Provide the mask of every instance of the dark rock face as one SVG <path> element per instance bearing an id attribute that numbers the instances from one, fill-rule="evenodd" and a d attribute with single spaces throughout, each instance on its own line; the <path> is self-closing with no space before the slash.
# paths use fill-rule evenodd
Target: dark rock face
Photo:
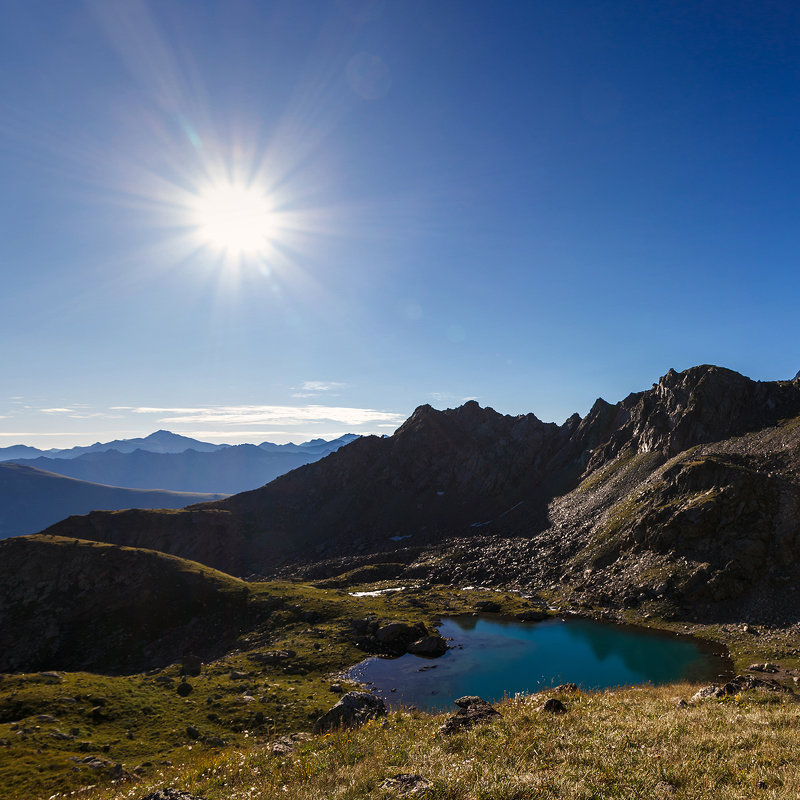
<path id="1" fill-rule="evenodd" d="M 358 727 L 368 721 L 386 715 L 387 711 L 384 701 L 380 698 L 365 692 L 348 692 L 333 707 L 316 721 L 313 729 L 315 734 L 322 733 L 338 728 L 353 728 Z"/>
<path id="2" fill-rule="evenodd" d="M 440 735 L 451 735 L 479 724 L 485 724 L 501 714 L 482 698 L 475 696 L 466 696 L 455 701 L 460 708 L 456 714 L 448 719 L 440 729 Z"/>

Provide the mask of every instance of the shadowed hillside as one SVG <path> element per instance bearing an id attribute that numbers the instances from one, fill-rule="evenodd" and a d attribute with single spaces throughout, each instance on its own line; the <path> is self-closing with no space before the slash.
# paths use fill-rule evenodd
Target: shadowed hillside
<path id="1" fill-rule="evenodd" d="M 0 672 L 58 669 L 95 671 L 107 673 L 139 671 L 168 664 L 180 658 L 187 649 L 203 657 L 221 654 L 240 631 L 245 620 L 248 591 L 245 583 L 201 565 L 155 552 L 54 537 L 35 536 L 9 539 L 0 543 Z"/>

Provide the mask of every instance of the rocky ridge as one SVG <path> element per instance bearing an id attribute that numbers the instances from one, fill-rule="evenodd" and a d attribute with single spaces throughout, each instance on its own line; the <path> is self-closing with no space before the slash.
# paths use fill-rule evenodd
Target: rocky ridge
<path id="1" fill-rule="evenodd" d="M 700 366 L 679 373 L 671 370 L 656 384 L 613 405 L 599 399 L 584 419 L 575 414 L 562 425 L 541 422 L 532 414 L 509 418 L 473 402 L 441 412 L 422 405 L 391 438 L 364 437 L 321 461 L 294 471 L 259 489 L 169 515 L 96 514 L 67 520 L 49 530 L 54 533 L 153 548 L 191 557 L 237 574 L 307 570 L 307 564 L 333 558 L 320 572 L 328 575 L 379 559 L 403 562 L 403 574 L 450 581 L 468 580 L 537 590 L 555 587 L 577 605 L 629 607 L 666 602 L 672 613 L 709 617 L 748 614 L 766 618 L 791 607 L 800 582 L 791 555 L 797 544 L 800 476 L 800 381 L 757 382 L 720 367 Z"/>

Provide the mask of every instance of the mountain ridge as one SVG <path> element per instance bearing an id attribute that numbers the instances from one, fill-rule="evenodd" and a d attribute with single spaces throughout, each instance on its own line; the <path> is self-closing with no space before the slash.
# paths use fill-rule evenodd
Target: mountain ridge
<path id="1" fill-rule="evenodd" d="M 15 463 L 94 483 L 100 483 L 133 489 L 229 494 L 260 486 L 285 472 L 321 457 L 358 437 L 352 433 L 337 439 L 307 447 L 303 445 L 274 445 L 274 449 L 266 449 L 260 444 L 227 445 L 204 451 L 192 448 L 179 452 L 154 452 L 137 448 L 127 453 L 112 449 L 91 451 L 69 458 L 51 458 L 42 456 L 32 459 L 15 459 Z"/>
<path id="2" fill-rule="evenodd" d="M 291 472 L 262 487 L 212 503 L 203 503 L 168 517 L 149 516 L 149 530 L 123 514 L 68 519 L 49 532 L 160 549 L 180 555 L 187 548 L 195 559 L 235 574 L 268 573 L 326 559 L 392 551 L 400 539 L 409 547 L 432 552 L 444 542 L 459 541 L 466 552 L 475 537 L 488 535 L 514 541 L 518 557 L 491 555 L 491 548 L 475 548 L 476 574 L 487 574 L 486 561 L 513 565 L 498 572 L 498 580 L 535 585 L 565 575 L 577 593 L 582 585 L 579 568 L 594 569 L 599 576 L 635 551 L 640 561 L 664 562 L 655 548 L 636 550 L 610 522 L 604 535 L 600 524 L 612 510 L 618 517 L 648 481 L 658 481 L 663 464 L 689 450 L 777 426 L 781 420 L 800 416 L 800 381 L 757 382 L 719 366 L 703 365 L 678 373 L 671 369 L 651 389 L 631 395 L 613 405 L 599 398 L 585 417 L 572 416 L 561 425 L 541 422 L 534 414 L 509 417 L 471 401 L 458 408 L 439 411 L 421 405 L 391 438 L 363 437 L 324 459 Z M 659 525 L 669 530 L 684 501 L 692 505 L 695 491 L 681 485 Z M 725 490 L 726 504 L 760 479 L 757 471 Z M 618 580 L 623 596 L 631 595 L 630 581 L 646 582 L 635 569 Z M 204 527 L 206 518 L 191 514 L 215 512 L 213 531 Z M 582 590 L 588 599 L 598 593 L 599 578 Z M 712 559 L 708 580 L 727 567 Z M 222 553 L 218 545 L 220 537 L 237 546 Z M 543 566 L 537 554 L 549 552 L 552 563 Z M 606 533 L 617 543 L 614 547 L 600 541 Z M 446 574 L 434 564 L 431 574 Z M 676 563 L 689 554 L 674 553 Z M 719 480 L 728 480 L 729 474 L 721 470 Z M 700 569 L 700 561 L 686 575 Z M 676 578 L 675 591 L 684 585 Z"/>
<path id="3" fill-rule="evenodd" d="M 214 444 L 178 434 L 163 429 L 159 429 L 145 437 L 140 437 L 129 439 L 118 439 L 104 443 L 98 442 L 91 445 L 60 449 L 56 448 L 45 450 L 22 444 L 0 447 L 0 462 L 42 457 L 53 459 L 72 459 L 88 453 L 106 452 L 111 450 L 121 453 L 133 453 L 136 449 L 156 453 L 181 453 L 191 449 L 200 452 L 211 452 L 235 446 L 228 444 Z M 256 446 L 268 451 L 283 452 L 315 452 L 323 450 L 332 443 L 346 444 L 358 437 L 358 434 L 345 434 L 335 439 L 329 440 L 318 438 L 298 444 L 291 443 L 277 444 L 265 441 Z"/>

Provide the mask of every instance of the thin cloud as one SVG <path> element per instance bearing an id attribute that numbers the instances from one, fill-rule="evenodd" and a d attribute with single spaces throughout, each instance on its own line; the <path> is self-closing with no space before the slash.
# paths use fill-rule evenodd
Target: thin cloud
<path id="1" fill-rule="evenodd" d="M 263 406 L 249 405 L 244 406 L 194 407 L 114 407 L 114 410 L 127 410 L 133 413 L 162 415 L 158 422 L 165 424 L 254 425 L 307 425 L 313 423 L 336 423 L 349 426 L 374 425 L 380 423 L 400 424 L 405 416 L 396 413 L 372 409 L 315 405 L 297 406 L 268 405 Z"/>
<path id="2" fill-rule="evenodd" d="M 297 390 L 290 396 L 300 399 L 312 397 L 325 392 L 335 392 L 347 387 L 348 384 L 342 382 L 322 381 L 304 381 L 300 387 L 291 387 Z"/>

